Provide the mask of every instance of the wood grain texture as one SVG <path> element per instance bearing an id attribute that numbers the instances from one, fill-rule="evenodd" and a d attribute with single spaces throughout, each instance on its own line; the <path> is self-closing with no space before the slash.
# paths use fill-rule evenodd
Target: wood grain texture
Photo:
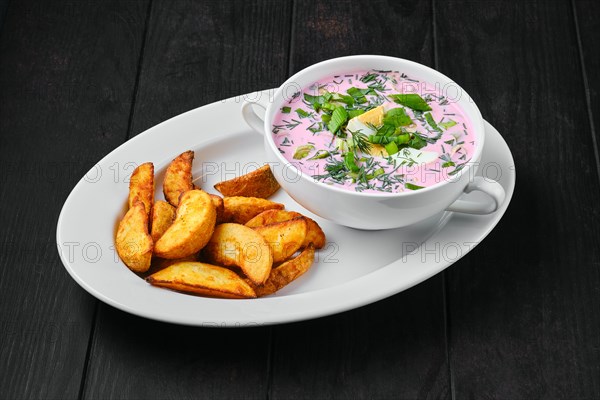
<path id="1" fill-rule="evenodd" d="M 437 41 L 440 69 L 464 87 L 479 105 L 483 115 L 501 132 L 512 150 L 517 170 L 517 184 L 514 198 L 504 219 L 483 243 L 459 265 L 449 269 L 448 281 L 451 359 L 456 398 L 497 399 L 555 398 L 560 399 L 594 399 L 600 397 L 600 250 L 600 195 L 570 2 L 476 2 L 436 3 Z"/>
<path id="2" fill-rule="evenodd" d="M 597 39 L 600 32 L 600 3 L 588 0 L 575 0 L 573 6 L 577 24 L 576 26 L 579 39 L 581 61 L 584 78 L 585 90 L 588 107 L 592 137 L 596 148 L 596 160 L 599 179 L 600 179 L 600 139 L 597 134 L 600 128 L 600 77 L 598 73 L 600 70 L 600 44 Z"/>
<path id="3" fill-rule="evenodd" d="M 450 397 L 448 366 L 446 355 L 443 286 L 442 276 L 438 275 L 427 282 L 382 302 L 343 314 L 311 321 L 275 327 L 270 398 L 276 399 L 397 398 L 405 399 L 420 398 L 442 399 Z M 353 54 L 382 54 L 407 58 L 433 66 L 432 29 L 432 11 L 428 2 L 391 1 L 349 2 L 301 1 L 295 6 L 291 73 L 324 59 Z"/>
<path id="4" fill-rule="evenodd" d="M 94 163 L 120 143 L 125 137 L 145 11 L 142 3 L 112 1 L 92 2 L 55 1 L 51 4 L 32 1 L 13 1 L 10 6 L 0 41 L 0 205 L 0 398 L 13 399 L 39 398 L 56 399 L 77 398 L 83 373 L 95 301 L 68 276 L 58 256 L 55 235 L 57 218 L 65 199 L 75 184 Z M 72 256 L 82 257 L 81 242 Z"/>
<path id="5" fill-rule="evenodd" d="M 295 7 L 292 49 L 292 60 L 290 73 L 294 73 L 310 65 L 330 58 L 358 54 L 379 54 L 411 59 L 433 67 L 431 6 L 423 2 L 405 1 L 376 1 L 364 2 L 343 0 L 334 2 L 318 1 L 298 1 Z"/>
<path id="6" fill-rule="evenodd" d="M 441 275 L 439 275 L 403 293 L 356 310 L 311 321 L 279 326 L 274 330 L 274 338 L 271 399 L 450 399 L 450 391 L 444 335 L 445 330 L 443 289 Z"/>
<path id="7" fill-rule="evenodd" d="M 287 72 L 291 9 L 291 3 L 272 0 L 233 3 L 229 1 L 210 0 L 201 2 L 189 1 L 156 1 L 153 9 L 135 111 L 132 131 L 134 135 L 164 120 L 194 108 L 231 97 L 255 91 L 279 86 L 287 77 Z"/>
<path id="8" fill-rule="evenodd" d="M 133 135 L 165 119 L 193 108 L 228 97 L 279 84 L 286 79 L 290 27 L 291 3 L 268 1 L 242 3 L 234 1 L 193 2 L 189 1 L 153 1 L 132 125 Z M 267 392 L 271 327 L 242 328 L 230 330 L 185 327 L 140 319 L 101 305 L 96 326 L 84 394 L 84 398 L 161 399 L 241 399 L 264 398 Z"/>

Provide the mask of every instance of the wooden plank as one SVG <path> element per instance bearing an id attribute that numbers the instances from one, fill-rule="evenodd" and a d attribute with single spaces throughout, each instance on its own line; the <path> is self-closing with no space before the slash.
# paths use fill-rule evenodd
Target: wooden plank
<path id="1" fill-rule="evenodd" d="M 597 72 L 600 70 L 600 44 L 596 38 L 600 29 L 600 21 L 597 16 L 600 15 L 600 3 L 588 0 L 575 0 L 574 5 L 574 10 L 576 21 L 576 25 L 579 42 L 582 67 L 582 72 L 584 76 L 584 81 L 592 136 L 596 149 L 596 160 L 599 178 L 600 178 L 600 141 L 597 136 L 598 130 L 600 127 L 600 77 Z"/>
<path id="2" fill-rule="evenodd" d="M 84 368 L 95 301 L 68 276 L 59 259 L 55 239 L 56 221 L 64 200 L 77 181 L 104 155 L 122 142 L 125 137 L 146 10 L 143 2 L 56 1 L 51 4 L 33 1 L 12 1 L 0 40 L 0 205 L 0 398 L 78 398 Z M 81 243 L 72 256 L 82 257 Z"/>
<path id="3" fill-rule="evenodd" d="M 588 119 L 571 6 L 568 1 L 529 2 L 436 2 L 437 40 L 440 69 L 465 88 L 478 104 L 485 118 L 495 125 L 507 141 L 515 158 L 518 178 L 515 196 L 505 218 L 485 241 L 459 266 L 450 269 L 448 282 L 451 353 L 455 397 L 483 399 L 550 398 L 588 399 L 600 397 L 600 247 L 600 192 Z"/>
<path id="4" fill-rule="evenodd" d="M 232 96 L 280 84 L 286 79 L 291 3 L 268 1 L 242 3 L 233 1 L 191 2 L 186 1 L 153 2 L 132 126 L 133 135 L 165 119 L 198 106 Z M 84 398 L 123 398 L 165 399 L 198 398 L 264 398 L 267 390 L 271 327 L 231 329 L 192 328 L 160 323 L 130 316 L 102 304 L 97 321 Z"/>
<path id="5" fill-rule="evenodd" d="M 443 285 L 442 274 L 424 283 L 384 301 L 339 315 L 311 321 L 276 327 L 274 334 L 271 399 L 327 398 L 450 398 L 448 366 L 446 357 Z M 429 2 L 320 2 L 299 2 L 295 8 L 291 73 L 324 59 L 353 54 L 384 54 L 407 58 L 433 66 L 432 29 L 432 12 Z"/>
<path id="6" fill-rule="evenodd" d="M 271 399 L 381 399 L 386 398 L 417 399 L 450 399 L 450 389 L 444 336 L 445 328 L 442 277 L 439 275 L 402 293 L 368 306 L 337 315 L 311 321 L 279 326 L 274 331 Z"/>
<path id="7" fill-rule="evenodd" d="M 229 1 L 214 0 L 191 5 L 181 0 L 172 6 L 159 2 L 153 7 L 152 28 L 149 32 L 148 41 L 134 116 L 132 134 L 137 134 L 156 124 L 190 109 L 238 95 L 279 86 L 287 77 L 287 72 L 291 6 L 291 1 L 283 2 L 272 0 L 235 4 Z"/>

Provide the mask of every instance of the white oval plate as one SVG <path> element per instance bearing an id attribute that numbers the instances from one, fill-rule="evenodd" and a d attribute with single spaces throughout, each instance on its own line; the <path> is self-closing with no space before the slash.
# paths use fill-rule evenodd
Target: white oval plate
<path id="1" fill-rule="evenodd" d="M 57 234 L 58 251 L 66 269 L 76 282 L 98 299 L 121 310 L 144 317 L 167 322 L 198 326 L 233 327 L 282 323 L 319 317 L 345 311 L 380 300 L 409 288 L 438 273 L 462 257 L 487 236 L 505 213 L 513 193 L 516 175 L 511 152 L 499 133 L 486 122 L 486 144 L 479 173 L 499 181 L 506 189 L 506 201 L 496 213 L 485 216 L 476 216 L 446 213 L 434 221 L 414 227 L 383 231 L 362 231 L 335 225 L 312 214 L 296 203 L 281 190 L 271 199 L 285 204 L 286 208 L 307 214 L 320 223 L 328 238 L 328 245 L 318 253 L 316 262 L 307 273 L 273 296 L 250 300 L 229 300 L 198 297 L 153 287 L 128 269 L 117 257 L 113 240 L 118 222 L 125 213 L 128 190 L 128 178 L 135 166 L 147 161 L 154 161 L 157 186 L 156 199 L 162 199 L 162 176 L 167 165 L 175 156 L 188 149 L 195 150 L 194 175 L 204 190 L 218 194 L 212 187 L 216 182 L 243 174 L 263 164 L 263 138 L 245 125 L 240 113 L 242 97 L 236 97 L 195 109 L 168 120 L 131 139 L 107 155 L 80 180 L 65 202 L 58 221 Z M 257 95 L 268 95 L 269 91 L 265 91 Z"/>

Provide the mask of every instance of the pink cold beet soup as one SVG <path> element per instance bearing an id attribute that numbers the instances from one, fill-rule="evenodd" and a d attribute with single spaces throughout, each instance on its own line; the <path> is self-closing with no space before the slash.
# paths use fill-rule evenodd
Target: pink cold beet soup
<path id="1" fill-rule="evenodd" d="M 272 133 L 275 144 L 282 155 L 302 172 L 325 184 L 353 191 L 371 193 L 399 193 L 422 189 L 451 179 L 470 161 L 476 146 L 476 139 L 470 122 L 457 103 L 446 98 L 441 90 L 432 83 L 419 81 L 397 71 L 368 70 L 336 75 L 321 80 L 296 93 L 281 108 L 274 118 Z"/>

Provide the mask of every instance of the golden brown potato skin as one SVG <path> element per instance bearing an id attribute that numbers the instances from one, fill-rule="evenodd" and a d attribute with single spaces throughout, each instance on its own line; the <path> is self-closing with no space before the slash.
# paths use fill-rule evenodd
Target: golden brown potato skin
<path id="1" fill-rule="evenodd" d="M 176 208 L 179 203 L 181 194 L 195 188 L 192 177 L 192 165 L 194 158 L 194 152 L 190 150 L 179 155 L 171 162 L 166 171 L 163 183 L 163 192 L 167 201 Z"/>
<path id="2" fill-rule="evenodd" d="M 256 227 L 290 220 L 301 216 L 305 218 L 307 223 L 307 234 L 304 242 L 302 248 L 307 247 L 309 243 L 313 243 L 316 249 L 320 249 L 324 247 L 326 243 L 326 237 L 323 231 L 316 221 L 297 212 L 291 211 L 274 209 L 265 211 L 259 214 L 246 223 L 245 225 L 249 227 Z"/>
<path id="3" fill-rule="evenodd" d="M 257 227 L 252 229 L 262 235 L 270 247 L 273 255 L 273 262 L 277 263 L 287 259 L 300 249 L 305 240 L 307 231 L 307 226 L 306 219 L 302 216 L 290 220 Z"/>
<path id="4" fill-rule="evenodd" d="M 144 272 L 148 270 L 150 266 L 153 248 L 153 242 L 152 238 L 148 232 L 148 216 L 143 202 L 136 198 L 131 207 L 120 222 L 118 228 L 115 241 L 115 247 L 122 261 L 134 272 Z"/>
<path id="5" fill-rule="evenodd" d="M 301 254 L 294 258 L 281 264 L 277 268 L 273 268 L 266 282 L 262 285 L 254 286 L 255 294 L 260 297 L 272 294 L 279 290 L 306 272 L 310 268 L 314 261 L 315 250 L 313 245 L 311 243 Z"/>
<path id="6" fill-rule="evenodd" d="M 168 203 L 160 200 L 155 202 L 152 209 L 151 220 L 151 235 L 155 243 L 161 237 L 172 224 L 174 222 L 176 214 L 176 210 L 173 206 Z"/>
<path id="7" fill-rule="evenodd" d="M 175 263 L 158 272 L 157 272 L 146 278 L 146 281 L 153 285 L 167 288 L 188 293 L 198 294 L 204 296 L 235 299 L 251 298 L 255 298 L 256 294 L 251 286 L 231 270 L 221 267 L 199 262 L 184 261 Z"/>
<path id="8" fill-rule="evenodd" d="M 249 173 L 233 179 L 217 183 L 214 187 L 225 196 L 231 197 L 236 196 L 263 198 L 268 198 L 278 190 L 280 186 L 273 175 L 269 165 L 267 164 Z"/>
<path id="9" fill-rule="evenodd" d="M 162 258 L 173 259 L 186 257 L 199 251 L 207 244 L 213 234 L 216 222 L 216 210 L 210 196 L 205 192 L 201 190 L 191 190 L 182 194 L 179 205 L 176 211 L 176 216 L 173 223 L 155 244 L 154 251 L 155 255 Z"/>
<path id="10" fill-rule="evenodd" d="M 240 224 L 244 224 L 257 215 L 264 211 L 271 209 L 283 209 L 284 205 L 279 203 L 273 202 L 265 199 L 253 197 L 243 197 L 238 196 L 234 197 L 226 197 L 223 199 L 224 203 L 224 211 L 223 220 L 226 222 L 231 222 Z"/>
<path id="11" fill-rule="evenodd" d="M 250 280 L 257 284 L 262 284 L 268 277 L 272 267 L 273 261 L 271 250 L 269 246 L 261 235 L 252 229 L 239 224 L 229 223 L 225 223 L 217 226 L 214 233 L 209 242 L 203 251 L 204 256 L 212 263 L 225 266 L 238 266 Z"/>
<path id="12" fill-rule="evenodd" d="M 132 173 L 130 178 L 128 203 L 130 209 L 133 205 L 133 203 L 136 198 L 143 202 L 147 214 L 150 214 L 154 201 L 155 184 L 154 183 L 154 165 L 149 161 L 138 166 Z"/>
<path id="13" fill-rule="evenodd" d="M 214 194 L 210 194 L 211 200 L 212 200 L 214 205 L 215 205 L 217 216 L 217 224 L 219 224 L 225 222 L 224 219 L 224 203 L 223 198 L 219 196 Z"/>

